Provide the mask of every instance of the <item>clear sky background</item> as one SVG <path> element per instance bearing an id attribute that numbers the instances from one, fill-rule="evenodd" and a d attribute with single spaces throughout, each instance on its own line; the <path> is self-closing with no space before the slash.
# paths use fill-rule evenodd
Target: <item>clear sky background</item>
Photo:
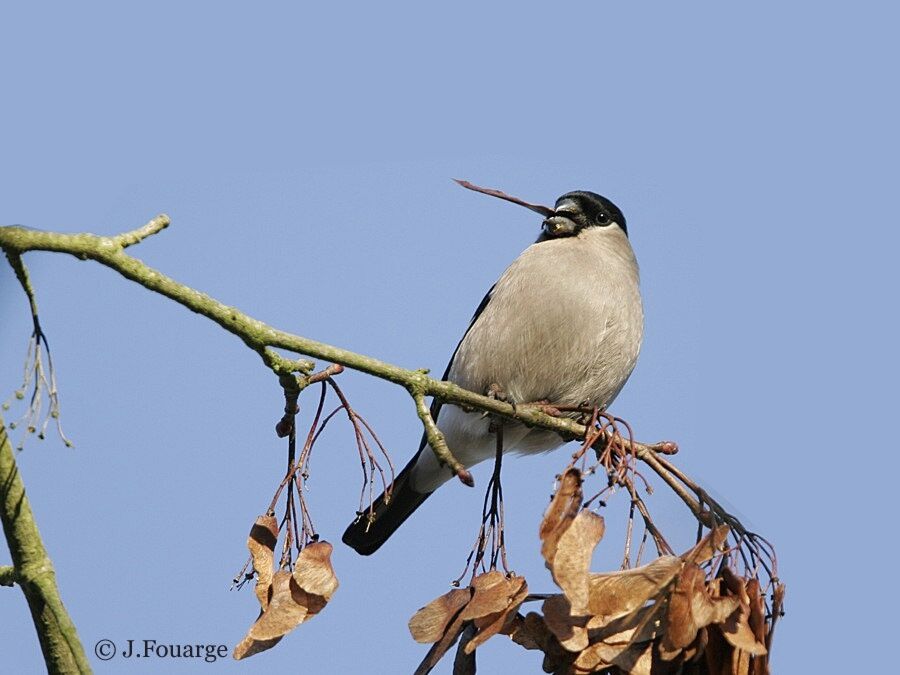
<path id="1" fill-rule="evenodd" d="M 460 2 L 439 10 L 418 3 L 317 8 L 157 2 L 140 8 L 114 3 L 6 6 L 0 23 L 0 223 L 71 232 L 119 233 L 167 211 L 174 225 L 132 251 L 153 267 L 281 328 L 439 375 L 485 290 L 538 233 L 539 217 L 518 207 L 462 190 L 449 181 L 458 176 L 546 204 L 571 188 L 599 191 L 623 208 L 642 271 L 647 331 L 637 370 L 613 407 L 644 440 L 675 439 L 683 448 L 676 461 L 775 543 L 788 590 L 786 617 L 777 629 L 774 672 L 878 672 L 893 632 L 895 590 L 880 580 L 896 511 L 897 297 L 897 16 L 887 3 L 660 3 L 624 8 L 598 3 L 557 3 L 539 9 Z M 76 447 L 32 439 L 18 459 L 64 598 L 89 654 L 98 639 L 236 644 L 257 615 L 253 591 L 229 592 L 230 579 L 245 561 L 248 528 L 267 505 L 284 469 L 285 446 L 271 431 L 284 403 L 274 377 L 240 341 L 204 320 L 94 264 L 52 254 L 27 255 L 58 372 L 64 424 Z M 311 506 L 322 536 L 335 542 L 334 563 L 342 585 L 327 610 L 269 651 L 242 663 L 91 661 L 98 672 L 241 672 L 410 673 L 425 652 L 407 633 L 407 619 L 459 574 L 476 531 L 489 466 L 476 471 L 476 490 L 449 483 L 375 557 L 361 558 L 338 542 L 357 506 L 359 466 L 349 428 L 336 422 L 314 455 Z M 538 554 L 537 524 L 567 452 L 507 462 L 504 477 L 511 563 L 537 593 L 554 588 Z M 404 390 L 350 372 L 340 382 L 402 466 L 416 448 L 422 430 Z M 30 326 L 27 305 L 8 267 L 0 265 L 0 387 L 4 396 L 18 385 Z M 37 673 L 44 666 L 20 590 L 0 588 L 0 670 Z M 479 651 L 480 673 L 540 672 L 540 657 L 497 637 Z M 650 503 L 665 531 L 686 544 L 693 530 L 686 513 L 660 492 Z M 595 555 L 595 570 L 616 568 L 622 545 L 613 530 Z"/>

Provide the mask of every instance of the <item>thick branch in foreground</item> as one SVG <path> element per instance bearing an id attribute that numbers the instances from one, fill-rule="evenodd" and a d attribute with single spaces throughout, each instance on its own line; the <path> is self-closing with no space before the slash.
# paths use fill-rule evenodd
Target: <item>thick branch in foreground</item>
<path id="1" fill-rule="evenodd" d="M 60 598 L 53 567 L 42 541 L 29 504 L 2 418 L 0 418 L 0 518 L 9 547 L 13 565 L 2 569 L 2 580 L 16 583 L 21 587 L 30 609 L 46 664 L 50 673 L 90 673 L 90 667 L 75 628 Z"/>

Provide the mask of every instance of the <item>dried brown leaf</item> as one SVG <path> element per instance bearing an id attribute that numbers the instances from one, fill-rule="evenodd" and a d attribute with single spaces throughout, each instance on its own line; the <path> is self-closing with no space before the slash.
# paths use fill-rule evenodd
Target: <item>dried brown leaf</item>
<path id="1" fill-rule="evenodd" d="M 722 550 L 730 530 L 727 525 L 720 525 L 712 530 L 696 545 L 681 556 L 682 560 L 688 564 L 699 564 L 712 558 L 717 553 Z"/>
<path id="2" fill-rule="evenodd" d="M 339 586 L 330 558 L 333 548 L 329 542 L 319 541 L 307 545 L 300 553 L 293 573 L 293 577 L 299 587 L 310 594 L 320 596 L 327 602 Z"/>
<path id="3" fill-rule="evenodd" d="M 746 590 L 749 597 L 749 625 L 757 641 L 762 644 L 765 644 L 766 638 L 766 630 L 764 600 L 759 581 L 755 578 L 750 578 L 746 585 Z"/>
<path id="4" fill-rule="evenodd" d="M 619 572 L 600 574 L 591 574 L 590 579 L 590 597 L 588 608 L 591 615 L 609 620 L 626 615 L 641 607 L 649 600 L 661 594 L 682 568 L 682 560 L 674 556 L 663 556 L 644 566 Z"/>
<path id="5" fill-rule="evenodd" d="M 549 673 L 563 672 L 564 668 L 573 662 L 576 655 L 565 650 L 547 626 L 542 616 L 534 612 L 529 612 L 526 616 L 516 615 L 512 621 L 503 632 L 511 637 L 513 641 L 530 650 L 540 650 L 544 653 L 543 670 Z"/>
<path id="6" fill-rule="evenodd" d="M 603 517 L 586 510 L 581 510 L 559 539 L 551 570 L 554 580 L 570 601 L 572 614 L 584 615 L 588 611 L 590 582 L 589 567 L 594 550 L 604 534 L 605 526 Z"/>
<path id="7" fill-rule="evenodd" d="M 620 642 L 627 641 L 635 643 L 651 641 L 663 634 L 664 630 L 663 622 L 667 608 L 667 598 L 663 598 L 655 603 L 641 607 L 629 614 L 610 620 L 603 617 L 592 617 L 587 625 L 590 641 Z"/>
<path id="8" fill-rule="evenodd" d="M 750 671 L 750 665 L 752 661 L 749 654 L 747 652 L 740 650 L 736 650 L 732 652 L 731 675 L 749 675 Z"/>
<path id="9" fill-rule="evenodd" d="M 415 672 L 427 674 L 456 641 L 466 627 L 471 626 L 473 632 L 460 647 L 457 659 L 473 652 L 479 646 L 513 622 L 519 607 L 528 594 L 525 578 L 514 576 L 508 578 L 502 573 L 493 571 L 475 577 L 471 586 L 465 589 L 455 589 L 441 596 L 419 610 L 409 622 L 410 633 L 417 642 L 431 642 L 435 644 Z"/>
<path id="10" fill-rule="evenodd" d="M 518 610 L 528 594 L 527 583 L 523 577 L 512 576 L 507 582 L 507 595 L 505 607 L 497 612 L 479 617 L 474 620 L 474 624 L 478 631 L 476 635 L 469 641 L 465 648 L 468 651 L 473 651 L 479 646 L 498 633 L 504 630 L 514 619 L 517 615 Z M 464 612 L 468 611 L 468 606 Z"/>
<path id="11" fill-rule="evenodd" d="M 310 613 L 306 602 L 305 593 L 297 587 L 289 572 L 279 571 L 273 575 L 271 598 L 267 607 L 251 627 L 243 640 L 235 647 L 234 658 L 239 660 L 268 649 L 275 645 L 286 634 L 306 619 Z"/>
<path id="12" fill-rule="evenodd" d="M 699 628 L 694 619 L 692 610 L 693 596 L 696 592 L 698 584 L 705 588 L 705 575 L 700 568 L 692 564 L 686 564 L 680 574 L 674 588 L 671 593 L 666 614 L 666 626 L 665 635 L 660 645 L 660 655 L 665 660 L 672 660 L 680 654 L 683 648 L 687 647 L 696 637 Z"/>
<path id="13" fill-rule="evenodd" d="M 654 669 L 653 651 L 651 643 L 647 643 L 647 648 L 642 650 L 637 649 L 638 645 L 633 645 L 634 649 L 624 652 L 619 656 L 614 659 L 614 663 L 628 675 L 651 675 Z"/>
<path id="14" fill-rule="evenodd" d="M 705 663 L 707 672 L 714 675 L 725 674 L 729 673 L 731 668 L 731 658 L 735 650 L 725 639 L 720 626 L 716 625 L 712 625 L 707 628 L 708 640 L 706 648 L 703 655 L 703 662 Z"/>
<path id="15" fill-rule="evenodd" d="M 695 640 L 682 651 L 681 659 L 686 663 L 696 660 L 704 653 L 709 641 L 708 627 L 704 627 L 699 629 Z"/>
<path id="16" fill-rule="evenodd" d="M 255 593 L 262 609 L 266 609 L 269 599 L 269 593 L 272 582 L 274 561 L 274 550 L 277 542 L 278 530 L 277 520 L 274 515 L 261 515 L 256 520 L 248 537 L 247 545 L 251 555 L 253 567 L 257 574 Z"/>
<path id="17" fill-rule="evenodd" d="M 475 578 L 469 588 L 452 590 L 420 609 L 410 620 L 410 632 L 417 641 L 434 643 L 416 671 L 416 675 L 423 675 L 431 671 L 462 634 L 466 636 L 459 648 L 455 660 L 455 672 L 475 672 L 474 651 L 489 638 L 508 627 L 514 622 L 518 608 L 528 595 L 527 585 L 524 578 L 515 576 L 508 577 L 501 573 L 493 570 Z"/>
<path id="18" fill-rule="evenodd" d="M 721 597 L 711 597 L 706 585 L 705 573 L 695 564 L 685 564 L 671 593 L 667 610 L 665 634 L 659 649 L 661 657 L 665 660 L 672 660 L 696 641 L 700 630 L 712 624 L 723 624 L 740 608 L 740 602 L 735 596 Z"/>
<path id="19" fill-rule="evenodd" d="M 749 675 L 770 675 L 768 660 L 769 657 L 767 653 L 766 655 L 756 656 L 750 660 Z"/>
<path id="20" fill-rule="evenodd" d="M 452 617 L 443 634 L 432 646 L 414 673 L 414 675 L 427 675 L 435 666 L 452 646 L 457 642 L 467 623 L 461 618 L 459 612 Z"/>
<path id="21" fill-rule="evenodd" d="M 616 667 L 631 675 L 650 675 L 652 663 L 652 651 L 653 643 L 648 641 L 641 643 L 630 643 L 626 642 L 614 643 L 599 642 L 590 645 L 580 653 L 574 663 L 576 672 L 594 673 L 604 668 Z"/>
<path id="22" fill-rule="evenodd" d="M 273 573 L 274 548 L 278 531 L 274 516 L 260 516 L 252 528 L 248 543 L 255 568 L 259 576 L 256 589 L 256 594 L 263 611 L 234 651 L 234 659 L 241 659 L 269 649 L 279 642 L 284 635 L 322 610 L 338 586 L 330 561 L 331 545 L 326 542 L 319 542 L 308 545 L 299 555 L 296 568 L 293 574 L 284 570 Z"/>
<path id="23" fill-rule="evenodd" d="M 496 569 L 473 578 L 471 586 L 473 594 L 463 611 L 462 616 L 463 620 L 469 620 L 495 613 L 506 609 L 509 603 L 511 592 L 510 586 L 504 574 Z"/>
<path id="24" fill-rule="evenodd" d="M 272 648 L 281 641 L 281 637 L 276 638 L 269 640 L 258 640 L 246 635 L 235 647 L 233 651 L 233 659 L 240 660 Z"/>
<path id="25" fill-rule="evenodd" d="M 552 636 L 540 616 L 533 612 L 528 615 L 534 617 L 538 620 L 530 623 L 525 622 L 527 618 L 518 613 L 501 629 L 501 633 L 507 635 L 516 643 L 528 650 L 541 650 L 547 635 Z"/>
<path id="26" fill-rule="evenodd" d="M 740 605 L 738 599 L 732 596 L 713 598 L 703 588 L 697 588 L 692 596 L 692 611 L 695 623 L 700 628 L 713 624 L 723 623 Z"/>
<path id="27" fill-rule="evenodd" d="M 757 640 L 749 624 L 750 607 L 742 603 L 738 610 L 732 613 L 721 626 L 724 637 L 732 646 L 751 655 L 758 656 L 767 653 L 765 645 Z"/>
<path id="28" fill-rule="evenodd" d="M 515 632 L 510 633 L 513 640 L 529 649 L 539 648 L 544 654 L 542 669 L 548 673 L 556 673 L 563 672 L 574 660 L 576 655 L 564 649 L 547 626 L 543 617 L 535 612 L 530 612 L 523 618 L 519 615 L 514 622 Z"/>
<path id="29" fill-rule="evenodd" d="M 251 628 L 248 634 L 255 639 L 265 640 L 283 636 L 306 619 L 309 613 L 309 608 L 306 603 L 306 598 L 296 592 L 290 573 L 285 571 L 279 571 L 274 575 L 272 588 L 273 592 L 268 608 Z"/>
<path id="30" fill-rule="evenodd" d="M 445 634 L 450 624 L 460 613 L 472 597 L 472 593 L 470 588 L 464 589 L 454 589 L 440 596 L 427 605 L 419 609 L 409 621 L 409 629 L 414 640 L 421 643 L 434 643 L 439 641 Z"/>
<path id="31" fill-rule="evenodd" d="M 270 570 L 269 575 L 262 575 L 257 579 L 257 583 L 254 592 L 261 607 L 261 611 L 265 611 L 269 604 L 272 593 L 272 585 L 271 581 L 273 572 Z"/>
<path id="32" fill-rule="evenodd" d="M 746 580 L 738 575 L 729 567 L 723 567 L 721 571 L 721 578 L 729 592 L 737 596 L 742 604 L 749 604 L 750 600 L 746 587 Z"/>
<path id="33" fill-rule="evenodd" d="M 581 472 L 574 468 L 570 468 L 560 478 L 558 488 L 541 522 L 539 533 L 542 544 L 541 552 L 546 564 L 547 568 L 552 570 L 553 561 L 556 555 L 559 539 L 572 523 L 581 508 L 583 497 L 581 486 L 582 480 Z"/>
<path id="34" fill-rule="evenodd" d="M 278 531 L 277 520 L 274 515 L 261 515 L 256 520 L 249 535 L 248 544 L 251 554 L 259 548 L 273 552 L 277 541 Z"/>
<path id="35" fill-rule="evenodd" d="M 308 612 L 307 620 L 319 613 L 327 605 L 328 600 L 322 596 L 316 594 L 308 593 L 302 589 L 294 582 L 291 587 L 295 600 L 307 608 Z"/>
<path id="36" fill-rule="evenodd" d="M 724 585 L 730 597 L 739 603 L 738 608 L 728 616 L 721 626 L 722 632 L 728 643 L 737 649 L 755 656 L 766 654 L 765 639 L 758 639 L 754 631 L 750 626 L 752 596 L 748 592 L 751 583 L 755 585 L 757 598 L 759 597 L 758 582 L 754 579 L 748 580 L 737 575 L 734 571 L 727 567 L 723 567 L 720 574 L 721 581 Z"/>
<path id="37" fill-rule="evenodd" d="M 587 625 L 590 617 L 586 615 L 572 615 L 570 602 L 566 596 L 561 594 L 551 596 L 544 600 L 542 607 L 544 620 L 549 630 L 566 650 L 577 653 L 585 649 L 589 644 Z"/>

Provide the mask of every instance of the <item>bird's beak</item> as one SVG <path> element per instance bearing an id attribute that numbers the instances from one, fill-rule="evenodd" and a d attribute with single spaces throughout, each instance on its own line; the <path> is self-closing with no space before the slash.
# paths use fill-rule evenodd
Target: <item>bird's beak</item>
<path id="1" fill-rule="evenodd" d="M 577 225 L 567 217 L 560 215 L 554 215 L 547 218 L 543 221 L 542 226 L 547 235 L 551 237 L 559 237 L 574 234 Z"/>

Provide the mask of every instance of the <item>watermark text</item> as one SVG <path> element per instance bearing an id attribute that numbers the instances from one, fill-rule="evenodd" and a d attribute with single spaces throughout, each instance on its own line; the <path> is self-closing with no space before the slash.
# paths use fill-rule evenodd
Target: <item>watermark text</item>
<path id="1" fill-rule="evenodd" d="M 228 645 L 221 644 L 208 644 L 163 642 L 153 639 L 127 639 L 118 643 L 108 639 L 101 639 L 94 644 L 94 654 L 99 660 L 108 661 L 117 657 L 121 659 L 147 658 L 154 659 L 195 659 L 210 663 L 227 657 L 229 653 Z"/>

